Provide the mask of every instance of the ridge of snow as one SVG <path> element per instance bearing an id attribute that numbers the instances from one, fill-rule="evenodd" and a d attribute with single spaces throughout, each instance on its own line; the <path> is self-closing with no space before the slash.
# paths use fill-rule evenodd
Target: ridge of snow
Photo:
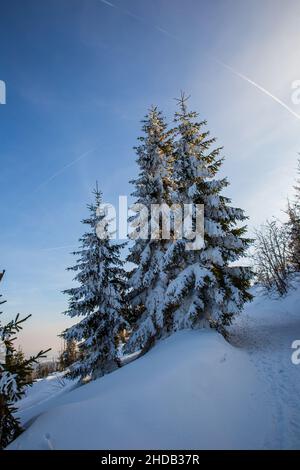
<path id="1" fill-rule="evenodd" d="M 29 428 L 10 445 L 7 449 L 49 449 L 49 444 L 54 449 L 157 449 L 262 448 L 269 416 L 267 403 L 256 380 L 255 371 L 246 354 L 226 342 L 221 335 L 212 330 L 186 330 L 174 334 L 168 338 L 159 342 L 149 353 L 124 367 L 58 398 L 48 411 L 38 417 Z"/>

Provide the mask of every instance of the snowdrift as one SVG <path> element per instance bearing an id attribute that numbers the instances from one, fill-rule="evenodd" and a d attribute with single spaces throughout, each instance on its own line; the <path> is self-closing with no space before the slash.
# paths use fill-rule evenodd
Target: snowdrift
<path id="1" fill-rule="evenodd" d="M 77 384 L 77 380 L 66 379 L 63 373 L 56 372 L 43 379 L 39 379 L 30 386 L 27 389 L 24 397 L 17 402 L 18 410 L 15 415 L 20 421 L 23 428 L 27 428 L 34 419 L 39 415 L 50 408 L 53 404 L 55 405 L 59 397 L 64 394 L 75 388 Z"/>
<path id="2" fill-rule="evenodd" d="M 265 443 L 265 449 L 300 449 L 300 364 L 293 364 L 292 357 L 295 350 L 292 346 L 295 340 L 300 340 L 300 276 L 296 276 L 291 282 L 290 290 L 286 296 L 279 298 L 268 298 L 260 287 L 253 289 L 255 300 L 247 305 L 241 315 L 237 317 L 231 328 L 231 343 L 247 353 L 256 370 L 257 377 L 261 382 L 267 393 L 268 399 L 268 405 L 272 411 L 272 424 Z M 300 352 L 296 352 L 299 358 Z"/>
<path id="3" fill-rule="evenodd" d="M 189 331 L 179 332 L 157 344 L 149 353 L 118 370 L 95 381 L 52 399 L 48 408 L 39 415 L 22 435 L 9 445 L 9 449 L 209 449 L 263 448 L 270 417 L 268 401 L 258 380 L 253 365 L 245 352 L 230 345 L 215 331 Z"/>

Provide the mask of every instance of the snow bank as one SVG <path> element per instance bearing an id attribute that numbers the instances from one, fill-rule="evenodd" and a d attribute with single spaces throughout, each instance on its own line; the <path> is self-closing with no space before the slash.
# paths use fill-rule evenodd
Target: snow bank
<path id="1" fill-rule="evenodd" d="M 77 380 L 72 380 L 64 378 L 64 373 L 54 373 L 43 379 L 39 379 L 31 386 L 27 387 L 25 395 L 22 399 L 18 401 L 16 405 L 18 409 L 16 415 L 20 420 L 22 426 L 26 428 L 31 422 L 34 419 L 43 412 L 51 407 L 56 402 L 59 397 L 73 389 L 77 386 Z"/>
<path id="2" fill-rule="evenodd" d="M 270 417 L 266 398 L 262 392 L 261 384 L 257 382 L 255 371 L 246 353 L 230 345 L 215 331 L 200 330 L 179 332 L 161 342 L 146 355 L 118 370 L 89 384 L 80 387 L 57 398 L 48 411 L 39 416 L 25 432 L 9 446 L 9 449 L 184 449 L 216 449 L 262 448 L 264 443 Z"/>
<path id="3" fill-rule="evenodd" d="M 297 277 L 287 295 L 279 299 L 269 298 L 258 288 L 254 289 L 255 297 L 254 301 L 247 305 L 242 315 L 237 318 L 231 328 L 231 342 L 247 353 L 256 370 L 256 374 L 267 394 L 272 416 L 271 426 L 265 444 L 266 449 L 300 449 L 300 365 L 293 364 L 292 357 L 294 350 L 291 346 L 295 340 L 300 340 L 300 278 Z"/>

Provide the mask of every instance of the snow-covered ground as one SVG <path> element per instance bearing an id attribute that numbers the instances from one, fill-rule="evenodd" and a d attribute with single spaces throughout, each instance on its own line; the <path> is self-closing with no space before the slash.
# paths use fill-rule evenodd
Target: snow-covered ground
<path id="1" fill-rule="evenodd" d="M 265 447 L 275 449 L 300 449 L 300 365 L 293 364 L 291 357 L 295 350 L 291 347 L 293 342 L 300 339 L 300 288 L 289 291 L 288 297 L 271 300 L 266 298 L 258 292 L 253 302 L 247 306 L 242 315 L 238 317 L 231 329 L 231 342 L 243 350 L 247 352 L 257 372 L 257 376 L 267 389 L 268 399 L 272 412 L 272 426 L 271 431 L 266 440 Z"/>
<path id="2" fill-rule="evenodd" d="M 185 331 L 176 334 L 160 343 L 145 356 L 108 375 L 58 398 L 55 407 L 51 406 L 48 412 L 40 416 L 36 420 L 10 447 L 14 449 L 78 449 L 177 448 L 233 448 L 262 446 L 265 435 L 265 428 L 256 429 L 257 420 L 266 421 L 268 412 L 255 377 L 255 371 L 250 362 L 247 355 L 226 343 L 222 337 L 213 331 Z"/>
<path id="3" fill-rule="evenodd" d="M 76 384 L 68 382 L 51 390 L 55 378 L 38 381 L 20 403 L 19 415 L 28 429 L 8 447 L 12 449 L 184 449 L 300 448 L 300 365 L 294 365 L 291 360 L 293 340 L 300 339 L 300 289 L 292 290 L 286 298 L 279 300 L 271 300 L 258 293 L 256 298 L 235 322 L 230 331 L 231 345 L 214 331 L 182 331 L 159 343 L 149 353 L 118 370 L 89 384 L 76 388 Z"/>
<path id="4" fill-rule="evenodd" d="M 77 382 L 65 378 L 63 373 L 54 373 L 43 379 L 38 379 L 32 386 L 28 387 L 24 396 L 18 403 L 18 411 L 16 414 L 20 421 L 23 427 L 27 428 L 34 419 L 57 402 L 57 399 L 65 393 L 75 388 L 76 388 Z"/>

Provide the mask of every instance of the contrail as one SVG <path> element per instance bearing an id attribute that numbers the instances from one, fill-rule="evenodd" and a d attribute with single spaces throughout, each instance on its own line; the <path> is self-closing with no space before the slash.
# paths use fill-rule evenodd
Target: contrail
<path id="1" fill-rule="evenodd" d="M 75 159 L 70 162 L 58 170 L 56 172 L 46 179 L 35 188 L 28 194 L 28 196 L 32 195 L 36 193 L 65 171 L 66 170 L 74 165 L 78 162 L 86 157 L 91 153 L 95 151 L 95 148 L 94 148 L 87 151 L 80 155 Z M 27 199 L 23 199 L 17 207 L 21 207 L 25 204 L 26 200 Z"/>
<path id="2" fill-rule="evenodd" d="M 45 248 L 41 248 L 40 251 L 44 251 L 48 252 L 51 251 L 55 251 L 63 249 L 74 249 L 78 246 L 74 245 L 63 245 L 61 246 L 51 247 Z"/>
<path id="3" fill-rule="evenodd" d="M 151 23 L 145 18 L 136 14 L 125 8 L 115 4 L 107 0 L 100 0 L 100 2 L 107 6 L 114 8 L 118 10 L 124 14 L 144 24 L 148 25 L 153 28 L 157 30 L 161 33 L 172 38 L 177 40 L 177 37 L 165 29 L 161 27 L 154 25 Z"/>
<path id="4" fill-rule="evenodd" d="M 78 162 L 83 159 L 91 153 L 96 149 L 90 149 L 82 154 L 78 157 L 67 164 L 61 168 L 41 183 L 33 190 L 33 193 L 35 193 L 45 186 L 54 179 L 61 174 L 66 170 L 71 167 Z"/>
<path id="5" fill-rule="evenodd" d="M 234 74 L 250 84 L 268 96 L 298 119 L 300 119 L 300 115 L 298 114 L 286 104 L 266 89 L 245 75 L 234 69 L 234 68 L 220 60 L 215 58 L 214 60 L 221 65 L 230 71 Z"/>
<path id="6" fill-rule="evenodd" d="M 113 8 L 117 7 L 115 5 L 110 2 L 106 0 L 99 0 L 106 5 L 111 7 Z"/>
<path id="7" fill-rule="evenodd" d="M 266 89 L 245 75 L 239 72 L 229 65 L 218 59 L 211 56 L 207 54 L 207 57 L 232 72 L 232 73 L 256 88 L 269 97 L 295 117 L 300 120 L 300 115 L 298 114 L 286 104 L 281 100 Z M 149 22 L 145 19 L 141 17 L 136 15 L 128 10 L 121 7 L 110 2 L 106 0 L 99 0 L 104 4 L 114 8 L 118 9 L 125 14 L 132 17 L 137 20 L 149 25 Z M 161 27 L 151 24 L 152 28 L 169 37 L 178 41 L 179 42 L 184 43 L 184 41 L 178 37 L 174 35 L 165 29 Z"/>

